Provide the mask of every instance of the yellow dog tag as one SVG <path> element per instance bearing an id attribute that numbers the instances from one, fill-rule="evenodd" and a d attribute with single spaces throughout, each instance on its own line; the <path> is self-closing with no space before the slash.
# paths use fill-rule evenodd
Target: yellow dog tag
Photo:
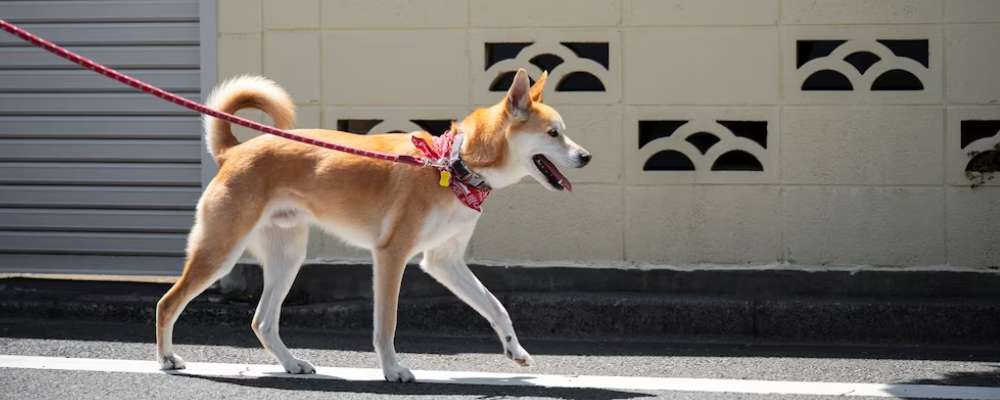
<path id="1" fill-rule="evenodd" d="M 449 171 L 440 171 L 440 176 L 439 185 L 442 187 L 449 187 L 451 178 L 451 175 Z"/>

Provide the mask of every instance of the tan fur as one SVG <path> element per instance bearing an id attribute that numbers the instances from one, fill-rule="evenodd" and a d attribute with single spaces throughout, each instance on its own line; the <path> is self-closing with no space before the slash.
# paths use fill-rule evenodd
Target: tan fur
<path id="1" fill-rule="evenodd" d="M 225 122 L 206 119 L 207 141 L 220 170 L 207 187 L 198 205 L 196 222 L 188 241 L 187 259 L 181 277 L 157 304 L 157 351 L 163 368 L 183 368 L 183 361 L 172 353 L 172 326 L 187 303 L 228 271 L 247 245 L 265 267 L 265 296 L 274 296 L 278 308 L 306 251 L 299 235 L 306 221 L 313 221 L 336 232 L 350 232 L 341 236 L 350 243 L 371 249 L 375 265 L 376 326 L 375 345 L 388 380 L 407 380 L 408 371 L 396 364 L 392 341 L 400 280 L 405 262 L 417 253 L 438 249 L 437 257 L 424 268 L 463 297 L 498 326 L 498 335 L 506 337 L 508 356 L 525 365 L 531 359 L 515 339 L 507 314 L 491 295 L 482 298 L 474 288 L 479 282 L 466 270 L 437 264 L 460 263 L 478 215 L 458 202 L 450 189 L 439 187 L 437 170 L 355 156 L 263 134 L 240 145 Z M 498 176 L 512 165 L 509 141 L 516 135 L 540 134 L 562 120 L 552 108 L 540 102 L 545 75 L 531 89 L 530 111 L 516 119 L 508 98 L 489 108 L 476 110 L 459 124 L 468 136 L 462 154 L 472 168 Z M 293 102 L 275 83 L 262 78 L 244 77 L 224 82 L 212 95 L 209 104 L 226 113 L 250 106 L 264 110 L 279 128 L 290 128 L 294 120 Z M 298 134 L 353 147 L 387 153 L 417 155 L 409 135 L 432 139 L 428 133 L 361 135 L 321 129 L 299 129 Z M 274 353 L 290 372 L 308 373 L 312 366 L 291 356 L 277 337 L 277 318 L 263 300 L 252 325 L 264 345 Z M 268 252 L 269 240 L 294 240 L 299 260 L 284 260 Z M 455 232 L 439 239 L 424 237 L 453 227 Z M 272 268 L 287 268 L 292 276 L 282 273 L 268 274 Z M 528 81 L 523 70 L 517 75 L 521 83 Z"/>

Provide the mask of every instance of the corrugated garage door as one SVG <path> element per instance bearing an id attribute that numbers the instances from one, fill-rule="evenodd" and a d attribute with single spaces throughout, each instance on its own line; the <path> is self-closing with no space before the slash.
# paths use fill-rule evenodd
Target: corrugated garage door
<path id="1" fill-rule="evenodd" d="M 175 106 L 99 76 L 25 44 L 12 36 L 0 31 L 0 270 L 125 273 L 169 273 L 179 271 L 186 237 L 200 190 L 201 131 L 197 117 Z M 43 37 L 158 86 L 198 99 L 200 92 L 198 2 L 194 1 L 0 1 L 0 16 Z"/>

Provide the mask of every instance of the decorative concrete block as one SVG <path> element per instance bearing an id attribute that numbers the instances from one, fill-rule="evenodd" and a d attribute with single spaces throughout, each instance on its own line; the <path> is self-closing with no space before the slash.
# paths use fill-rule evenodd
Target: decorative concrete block
<path id="1" fill-rule="evenodd" d="M 381 106 L 400 105 L 467 105 L 469 96 L 469 61 L 464 30 L 396 30 L 374 31 L 353 30 L 324 32 L 322 46 L 323 78 L 322 85 L 325 105 L 377 105 Z"/>
<path id="2" fill-rule="evenodd" d="M 625 103 L 633 105 L 690 104 L 776 104 L 778 100 L 778 33 L 775 27 L 710 27 L 685 27 L 681 28 L 640 28 L 626 30 L 624 34 L 625 58 Z"/>
<path id="3" fill-rule="evenodd" d="M 773 263 L 781 258 L 780 204 L 779 187 L 758 185 L 736 186 L 705 185 L 701 186 L 634 186 L 626 188 L 625 258 L 629 261 L 663 264 L 708 263 Z"/>
<path id="4" fill-rule="evenodd" d="M 307 129 L 315 129 L 321 127 L 321 116 L 322 112 L 320 106 L 316 105 L 298 105 L 296 108 L 296 128 Z"/>
<path id="5" fill-rule="evenodd" d="M 580 169 L 564 167 L 559 168 L 573 183 L 617 183 L 621 180 L 623 159 L 622 142 L 622 108 L 618 106 L 580 106 L 552 104 L 561 114 L 567 126 L 566 134 L 578 144 L 590 151 L 593 156 L 592 161 L 585 167 Z"/>
<path id="6" fill-rule="evenodd" d="M 943 10 L 942 0 L 783 0 L 781 13 L 783 24 L 879 24 L 936 23 L 941 22 Z"/>
<path id="7" fill-rule="evenodd" d="M 943 143 L 944 110 L 938 106 L 877 107 L 785 107 L 782 114 L 781 167 L 784 184 L 862 184 L 885 185 L 940 184 L 944 182 Z"/>
<path id="8" fill-rule="evenodd" d="M 945 48 L 948 66 L 947 71 L 947 99 L 953 103 L 1000 104 L 1000 46 L 997 41 L 1000 36 L 1000 24 L 974 24 L 970 25 L 947 25 L 947 40 Z"/>
<path id="9" fill-rule="evenodd" d="M 782 86 L 786 104 L 854 104 L 863 103 L 924 104 L 941 102 L 943 73 L 941 27 L 925 25 L 869 26 L 864 25 L 846 26 L 782 26 Z"/>
<path id="10" fill-rule="evenodd" d="M 219 82 L 234 76 L 245 74 L 260 75 L 262 70 L 262 40 L 260 34 L 222 34 L 218 36 L 217 69 L 217 75 Z"/>
<path id="11" fill-rule="evenodd" d="M 441 0 L 321 0 L 322 25 L 324 29 L 423 28 L 465 28 L 468 22 L 469 7 L 467 1 Z"/>
<path id="12" fill-rule="evenodd" d="M 574 193 L 552 192 L 545 189 L 538 183 L 514 185 L 494 192 L 486 204 L 471 244 L 471 258 L 478 260 L 505 261 L 562 261 L 566 260 L 592 262 L 622 261 L 622 230 L 624 225 L 619 212 L 610 211 L 622 205 L 622 187 L 614 185 L 584 184 L 574 186 Z"/>
<path id="13" fill-rule="evenodd" d="M 939 187 L 922 187 L 786 186 L 783 190 L 781 205 L 783 212 L 783 234 L 787 262 L 795 264 L 905 266 L 940 265 L 945 264 L 944 209 L 944 191 Z"/>
<path id="14" fill-rule="evenodd" d="M 271 125 L 272 121 L 262 112 L 255 109 L 244 109 L 234 113 L 239 116 L 256 122 Z M 237 125 L 233 125 L 232 130 L 233 134 L 241 144 L 258 136 L 264 133 Z"/>
<path id="15" fill-rule="evenodd" d="M 493 104 L 500 100 L 509 87 L 518 68 L 525 68 L 533 80 L 544 71 L 550 71 L 545 91 L 545 100 L 555 105 L 576 104 L 613 104 L 618 102 L 621 90 L 620 81 L 622 67 L 619 33 L 614 30 L 509 29 L 505 30 L 473 30 L 469 32 L 469 48 L 472 60 L 471 64 L 472 84 L 471 91 L 474 104 L 481 105 Z"/>
<path id="16" fill-rule="evenodd" d="M 261 31 L 262 19 L 262 7 L 261 0 L 218 0 L 218 15 L 217 19 L 218 23 L 217 30 L 220 33 L 258 33 Z"/>
<path id="17" fill-rule="evenodd" d="M 263 25 L 265 29 L 318 29 L 320 25 L 320 11 L 319 0 L 263 0 Z"/>
<path id="18" fill-rule="evenodd" d="M 949 188 L 947 195 L 947 217 L 948 263 L 955 266 L 982 267 L 1000 267 L 1000 235 L 1000 188 L 992 187 L 983 187 L 975 189 L 961 188 Z"/>
<path id="19" fill-rule="evenodd" d="M 332 107 L 325 109 L 323 127 L 327 129 L 332 129 L 360 134 L 393 133 L 404 133 L 421 130 L 427 131 L 435 135 L 440 135 L 450 128 L 451 122 L 460 119 L 470 111 L 463 107 Z"/>
<path id="20" fill-rule="evenodd" d="M 717 183 L 739 184 L 754 183 L 777 183 L 779 175 L 779 125 L 777 107 L 630 107 L 628 111 L 624 128 L 625 142 L 626 175 L 628 184 L 662 184 Z"/>
<path id="21" fill-rule="evenodd" d="M 673 26 L 696 25 L 775 25 L 778 19 L 779 9 L 778 0 L 760 0 L 742 1 L 720 0 L 628 0 L 624 5 L 623 26 Z"/>
<path id="22" fill-rule="evenodd" d="M 545 1 L 519 0 L 496 1 L 492 0 L 470 0 L 470 27 L 492 27 L 501 28 L 524 27 L 572 27 L 617 26 L 621 18 L 621 0 L 551 0 Z"/>
<path id="23" fill-rule="evenodd" d="M 945 0 L 945 21 L 953 23 L 972 22 L 1000 22 L 1000 2 L 993 0 Z"/>
<path id="24" fill-rule="evenodd" d="M 948 183 L 952 185 L 967 186 L 978 185 L 1000 185 L 1000 173 L 975 173 L 978 171 L 989 170 L 990 160 L 1000 160 L 1000 106 L 971 106 L 967 107 L 948 107 L 948 125 L 945 154 L 946 158 Z"/>
<path id="25" fill-rule="evenodd" d="M 266 76 L 277 82 L 288 91 L 296 103 L 320 103 L 320 33 L 316 31 L 266 31 L 264 35 L 264 72 Z"/>

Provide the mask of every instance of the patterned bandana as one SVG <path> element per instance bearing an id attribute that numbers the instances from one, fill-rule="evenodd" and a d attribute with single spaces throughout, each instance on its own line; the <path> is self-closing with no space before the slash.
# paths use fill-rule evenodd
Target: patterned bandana
<path id="1" fill-rule="evenodd" d="M 490 192 L 490 187 L 483 182 L 478 174 L 471 173 L 460 159 L 460 148 L 463 137 L 454 130 L 449 130 L 438 137 L 434 137 L 432 143 L 416 136 L 411 136 L 411 140 L 416 148 L 428 158 L 443 162 L 450 167 L 447 172 L 452 176 L 448 185 L 461 203 L 478 212 L 481 212 L 481 206 L 487 198 Z M 457 164 L 462 168 L 456 168 Z M 456 137 L 458 141 L 456 146 Z"/>

